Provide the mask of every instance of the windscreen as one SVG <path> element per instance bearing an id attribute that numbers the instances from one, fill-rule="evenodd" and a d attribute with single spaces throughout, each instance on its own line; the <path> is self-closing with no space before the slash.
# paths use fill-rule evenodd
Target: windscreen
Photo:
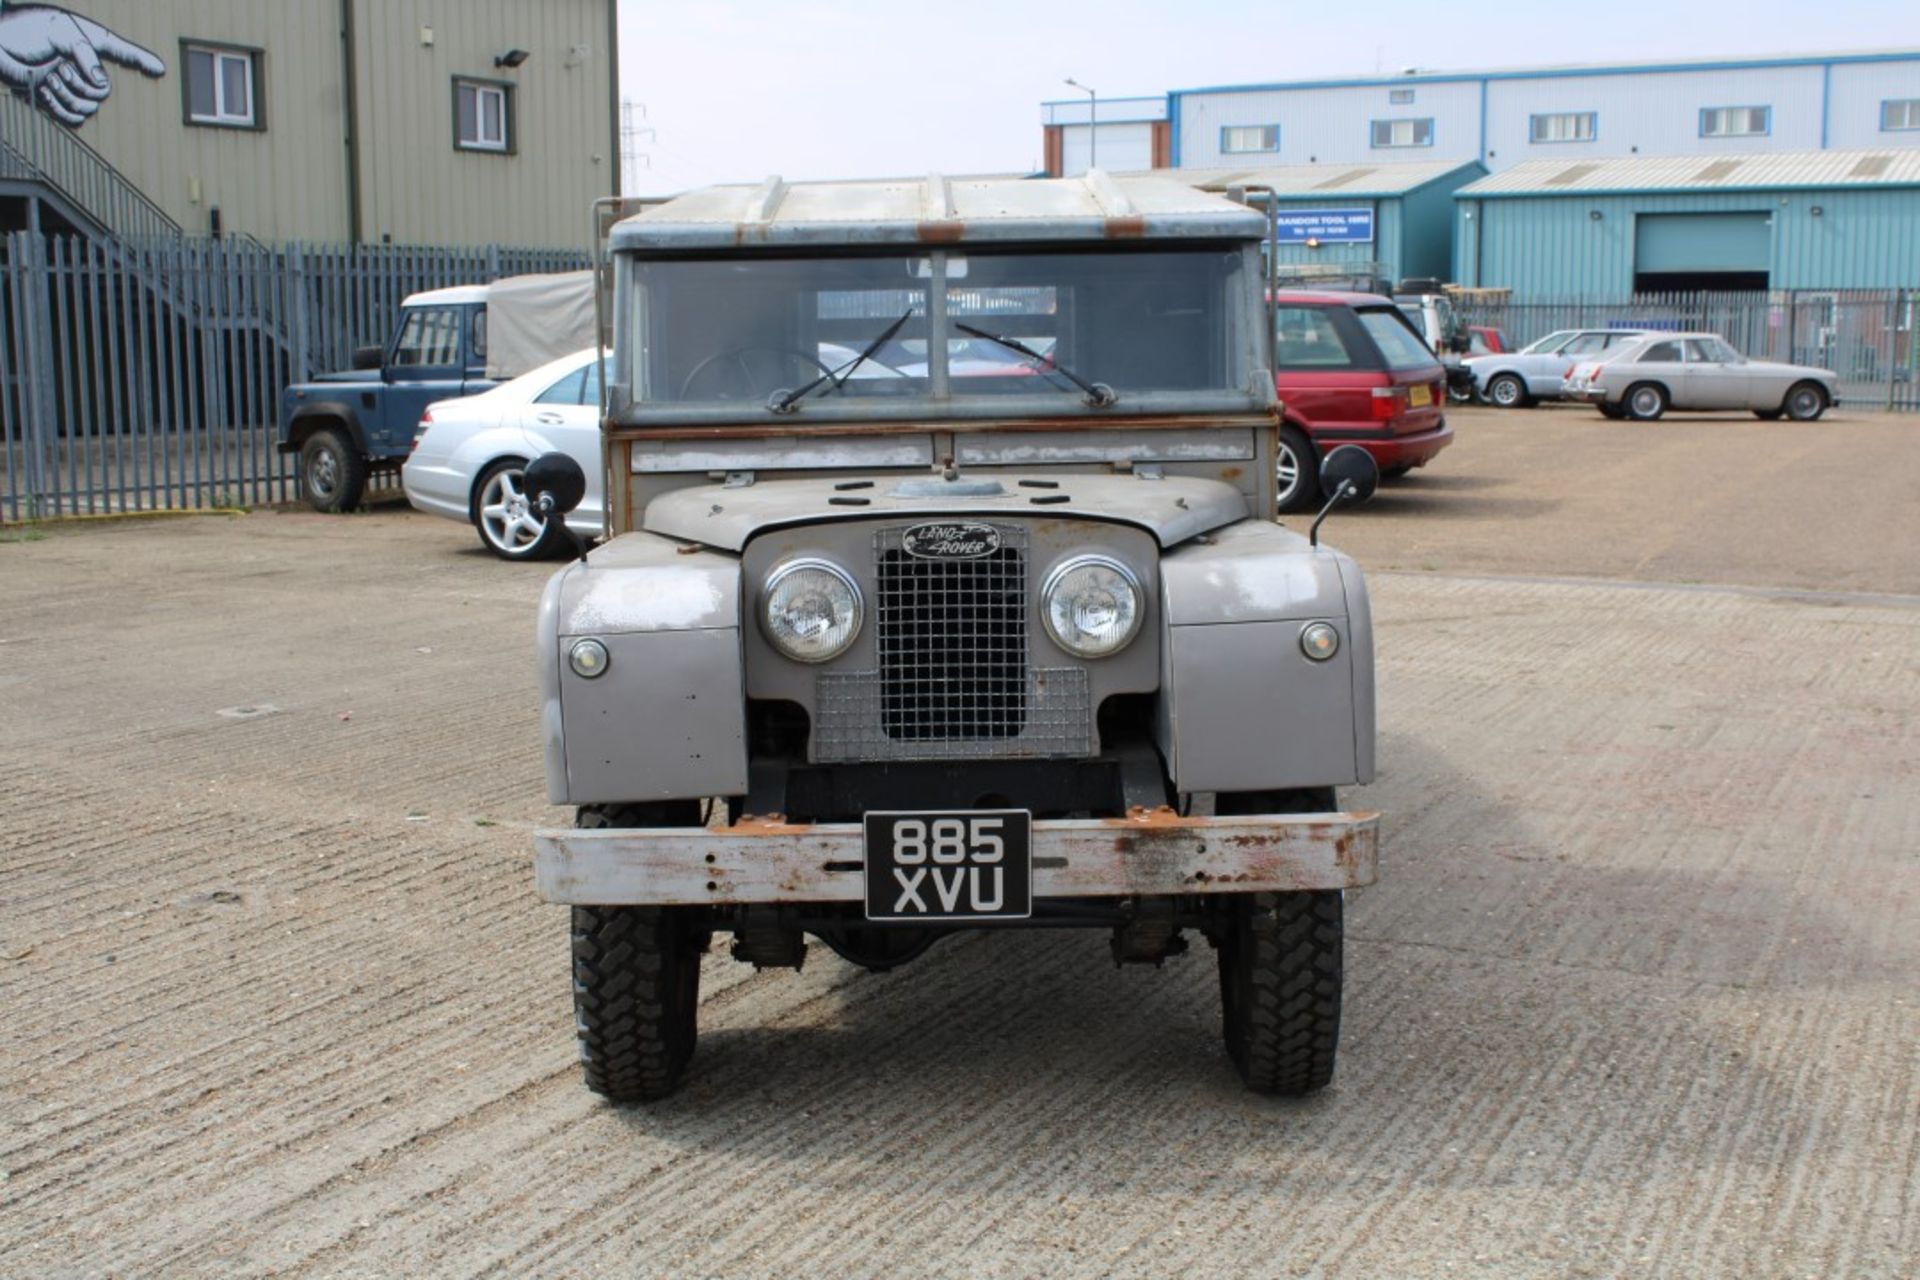
<path id="1" fill-rule="evenodd" d="M 1096 383 L 1118 394 L 1240 389 L 1246 386 L 1244 251 L 1236 245 L 1179 248 L 906 253 L 637 260 L 632 264 L 632 320 L 625 340 L 636 403 L 766 403 L 828 397 L 865 401 L 1028 395 L 1084 399 Z"/>

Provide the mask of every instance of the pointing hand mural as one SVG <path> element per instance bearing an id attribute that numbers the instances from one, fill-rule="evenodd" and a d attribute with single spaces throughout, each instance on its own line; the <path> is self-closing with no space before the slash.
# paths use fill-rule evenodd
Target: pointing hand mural
<path id="1" fill-rule="evenodd" d="M 113 90 L 106 63 L 111 62 L 156 78 L 166 75 L 166 63 L 150 51 L 83 16 L 55 6 L 13 4 L 0 0 L 0 80 L 14 93 L 67 126 L 77 128 L 91 118 Z"/>

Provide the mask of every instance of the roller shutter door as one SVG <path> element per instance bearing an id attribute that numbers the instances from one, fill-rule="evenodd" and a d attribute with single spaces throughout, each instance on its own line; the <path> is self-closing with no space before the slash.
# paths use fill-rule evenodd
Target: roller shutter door
<path id="1" fill-rule="evenodd" d="M 1771 219 L 1766 212 L 1749 213 L 1679 214 L 1641 214 L 1636 218 L 1636 273 L 1767 272 L 1771 266 Z"/>

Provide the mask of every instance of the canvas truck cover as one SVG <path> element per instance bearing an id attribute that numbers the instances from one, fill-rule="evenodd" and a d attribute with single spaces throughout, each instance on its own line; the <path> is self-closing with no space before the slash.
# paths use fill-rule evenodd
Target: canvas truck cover
<path id="1" fill-rule="evenodd" d="M 514 378 L 552 360 L 595 345 L 597 324 L 594 296 L 594 272 L 583 270 L 569 273 L 521 275 L 499 279 L 489 286 L 487 309 L 487 376 L 495 381 Z"/>

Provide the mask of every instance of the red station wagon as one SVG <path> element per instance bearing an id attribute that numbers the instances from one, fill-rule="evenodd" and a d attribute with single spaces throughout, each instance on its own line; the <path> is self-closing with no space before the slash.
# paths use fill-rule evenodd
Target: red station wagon
<path id="1" fill-rule="evenodd" d="M 1427 463 L 1451 442 L 1452 430 L 1445 421 L 1446 375 L 1440 363 L 1389 298 L 1372 295 L 1288 291 L 1274 295 L 1276 387 L 1285 407 L 1278 462 L 1280 510 L 1290 512 L 1314 509 L 1322 500 L 1318 477 L 1319 457 L 1342 443 L 1358 444 L 1373 456 L 1384 477 L 1393 478 Z"/>

